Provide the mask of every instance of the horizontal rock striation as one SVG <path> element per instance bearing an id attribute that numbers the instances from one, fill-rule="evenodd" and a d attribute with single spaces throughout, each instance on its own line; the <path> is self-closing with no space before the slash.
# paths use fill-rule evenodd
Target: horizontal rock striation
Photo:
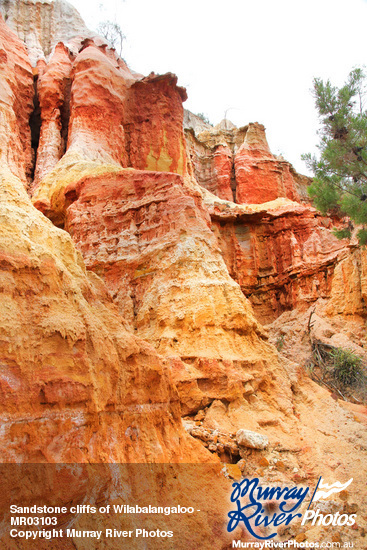
<path id="1" fill-rule="evenodd" d="M 333 224 L 331 220 L 322 216 L 313 207 L 302 205 L 283 198 L 262 205 L 243 208 L 239 206 L 234 208 L 214 202 L 210 208 L 211 216 L 220 247 L 231 276 L 239 283 L 244 294 L 249 297 L 258 318 L 265 322 L 272 320 L 284 311 L 300 307 L 307 307 L 320 298 L 330 298 L 335 268 L 338 263 L 349 254 L 348 242 L 338 240 L 331 231 Z"/>
<path id="2" fill-rule="evenodd" d="M 178 174 L 125 170 L 108 176 L 87 178 L 66 190 L 66 201 L 75 201 L 67 208 L 66 227 L 84 257 L 87 266 L 103 278 L 122 314 L 136 334 L 152 343 L 160 353 L 168 357 L 185 412 L 192 412 L 220 397 L 232 401 L 248 397 L 258 390 L 275 408 L 282 407 L 286 410 L 291 406 L 289 390 L 285 389 L 285 375 L 277 362 L 260 326 L 253 316 L 251 307 L 238 286 L 229 276 L 212 232 L 208 226 L 209 220 L 199 195 L 189 191 Z"/>
<path id="3" fill-rule="evenodd" d="M 232 278 L 238 282 L 243 292 L 250 300 L 257 318 L 262 322 L 268 323 L 284 312 L 297 308 L 306 309 L 318 300 L 333 298 L 330 307 L 325 310 L 330 315 L 337 314 L 334 306 L 341 270 L 350 269 L 347 265 L 354 265 L 352 279 L 356 284 L 348 285 L 346 275 L 342 276 L 347 287 L 359 288 L 361 263 L 354 260 L 355 242 L 339 241 L 331 229 L 345 225 L 345 220 L 327 218 L 312 208 L 306 196 L 306 189 L 309 179 L 296 173 L 290 164 L 283 159 L 272 155 L 267 143 L 263 126 L 256 123 L 238 129 L 226 120 L 215 128 L 196 125 L 196 117 L 186 117 L 186 133 L 189 155 L 189 171 L 206 190 L 202 196 L 212 219 L 212 229 L 217 237 L 222 255 Z M 338 313 L 349 315 L 353 311 L 365 314 L 366 303 L 361 294 L 347 301 L 341 291 L 343 306 L 339 306 Z"/>

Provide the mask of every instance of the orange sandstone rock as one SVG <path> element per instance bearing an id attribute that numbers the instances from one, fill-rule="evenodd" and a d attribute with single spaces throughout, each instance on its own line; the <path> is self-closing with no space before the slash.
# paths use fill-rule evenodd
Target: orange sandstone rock
<path id="1" fill-rule="evenodd" d="M 204 129 L 195 116 L 191 114 L 185 116 L 185 127 L 189 164 L 189 173 L 193 174 L 199 184 L 223 200 L 234 202 L 240 204 L 259 204 L 283 197 L 298 201 L 309 202 L 307 195 L 306 188 L 309 182 L 307 177 L 298 175 L 293 167 L 281 157 L 276 157 L 271 153 L 266 139 L 264 126 L 257 123 L 253 123 L 238 129 L 229 121 L 225 120 L 214 128 L 206 124 Z"/>
<path id="2" fill-rule="evenodd" d="M 0 167 L 0 275 L 1 287 L 0 316 L 0 412 L 2 428 L 0 436 L 0 462 L 156 462 L 205 459 L 206 452 L 186 435 L 181 425 L 178 395 L 172 383 L 167 367 L 151 346 L 128 332 L 124 321 L 119 315 L 101 280 L 93 274 L 86 272 L 83 261 L 67 233 L 58 229 L 31 204 L 21 180 L 13 174 L 14 152 L 19 150 L 25 117 L 29 105 L 26 101 L 23 115 L 17 112 L 18 102 L 12 103 L 16 90 L 23 94 L 20 99 L 29 99 L 32 76 L 24 64 L 25 52 L 13 34 L 1 27 L 5 60 L 9 59 L 1 105 L 4 123 L 1 129 L 3 162 Z M 6 134 L 8 121 L 14 124 L 12 143 Z M 25 155 L 19 157 L 19 172 L 24 178 Z M 19 79 L 19 70 L 24 78 L 23 88 Z M 9 44 L 13 52 L 8 54 Z"/>
<path id="3" fill-rule="evenodd" d="M 94 275 L 88 274 L 67 233 L 58 229 L 31 205 L 19 180 L 9 174 L 1 180 L 1 232 L 0 236 L 2 296 L 1 304 L 0 343 L 1 371 L 0 376 L 1 462 L 150 462 L 179 461 L 202 457 L 204 451 L 197 450 L 182 431 L 178 398 L 165 365 L 152 347 L 130 334 L 100 280 Z"/>
<path id="4" fill-rule="evenodd" d="M 226 205 L 213 201 L 209 208 L 222 253 L 231 276 L 239 283 L 245 295 L 249 296 L 257 316 L 263 322 L 269 322 L 286 310 L 301 306 L 306 307 L 320 298 L 329 298 L 334 270 L 341 255 L 348 253 L 347 242 L 338 240 L 331 231 L 333 221 L 320 215 L 314 208 L 283 199 L 279 199 L 262 205 L 244 206 Z"/>
<path id="5" fill-rule="evenodd" d="M 71 182 L 79 179 L 86 174 L 116 171 L 126 164 L 125 143 L 123 120 L 126 92 L 134 78 L 124 63 L 116 58 L 115 54 L 99 41 L 86 39 L 82 50 L 73 62 L 70 73 L 70 99 L 68 79 L 69 69 L 65 49 L 56 50 L 47 70 L 40 80 L 40 93 L 43 122 L 36 178 L 36 187 L 33 194 L 33 203 L 59 226 L 63 226 L 65 209 L 64 200 L 64 189 Z M 43 139 L 43 133 L 52 130 L 52 140 Z M 46 149 L 52 145 L 48 141 L 53 143 L 53 154 L 49 155 Z M 51 114 L 49 108 L 52 104 Z"/>
<path id="6" fill-rule="evenodd" d="M 345 254 L 337 264 L 334 271 L 331 286 L 330 299 L 326 308 L 327 314 L 331 316 L 336 315 L 356 316 L 367 317 L 367 254 L 365 249 L 357 248 L 349 254 Z"/>
<path id="7" fill-rule="evenodd" d="M 66 154 L 58 161 L 63 134 L 63 110 L 68 101 L 64 88 L 69 70 L 66 50 L 59 46 L 49 67 L 38 64 L 44 128 L 39 153 L 39 184 L 34 197 L 35 204 L 73 236 L 57 228 L 31 205 L 21 182 L 30 166 L 27 121 L 31 109 L 32 79 L 22 46 L 4 29 L 1 54 L 4 79 L 0 107 L 5 121 L 1 131 L 0 204 L 0 276 L 2 295 L 0 303 L 0 370 L 1 460 L 12 462 L 148 462 L 219 461 L 183 431 L 180 415 L 202 411 L 200 431 L 212 433 L 215 451 L 227 464 L 234 460 L 222 431 L 232 434 L 241 429 L 257 432 L 270 441 L 266 450 L 242 449 L 247 472 L 263 476 L 262 483 L 301 481 L 312 484 L 320 475 L 354 480 L 359 488 L 363 484 L 362 422 L 358 422 L 323 389 L 315 385 L 292 359 L 299 356 L 296 348 L 290 358 L 277 354 L 240 289 L 250 294 L 258 315 L 266 319 L 288 308 L 326 297 L 333 320 L 330 328 L 321 323 L 313 330 L 330 334 L 336 325 L 335 316 L 365 314 L 359 300 L 365 300 L 365 259 L 362 253 L 352 252 L 330 234 L 331 222 L 312 209 L 278 196 L 295 198 L 300 184 L 288 164 L 270 155 L 261 126 L 255 124 L 236 131 L 226 122 L 193 142 L 187 177 L 180 176 L 185 170 L 181 123 L 183 94 L 171 75 L 140 80 L 99 41 L 85 40 L 70 74 L 72 85 L 71 113 Z M 218 468 L 211 468 L 182 489 L 177 469 L 158 473 L 147 495 L 159 501 L 202 493 L 210 506 L 206 519 L 188 519 L 178 549 L 187 547 L 220 549 L 230 545 L 224 533 L 228 493 Z M 138 486 L 141 472 L 134 475 L 113 464 L 95 491 L 96 498 L 126 503 L 118 488 L 117 478 Z M 47 480 L 47 484 L 34 483 L 44 498 L 54 486 L 64 502 L 85 501 L 88 491 L 76 492 L 66 472 Z M 235 205 L 229 191 L 238 202 L 274 200 L 265 204 Z M 91 528 L 90 517 L 78 517 L 78 527 Z M 265 452 L 269 468 L 259 470 L 260 452 Z M 223 197 L 218 198 L 196 184 L 191 175 L 198 174 L 199 183 Z M 17 91 L 24 100 L 24 113 L 13 100 Z M 169 541 L 159 541 L 159 548 L 169 547 Z M 8 478 L 6 487 L 12 487 L 15 478 Z M 362 491 L 356 495 L 360 506 L 363 501 Z M 200 146 L 204 158 L 194 157 Z M 89 476 L 82 468 L 81 479 Z"/>
<path id="8" fill-rule="evenodd" d="M 128 158 L 128 166 L 142 170 L 150 170 L 172 172 L 183 174 L 186 169 L 186 156 L 183 129 L 183 111 L 182 102 L 187 99 L 186 90 L 177 86 L 177 77 L 170 73 L 163 75 L 152 74 L 134 83 L 129 90 L 127 97 L 124 124 L 126 135 L 126 146 Z"/>
<path id="9" fill-rule="evenodd" d="M 87 266 L 103 278 L 123 316 L 139 336 L 152 343 L 159 352 L 169 358 L 173 378 L 178 389 L 184 414 L 194 412 L 218 399 L 237 403 L 238 408 L 250 411 L 251 405 L 242 401 L 257 393 L 260 409 L 291 411 L 292 406 L 289 382 L 272 349 L 266 342 L 266 337 L 254 317 L 249 303 L 244 297 L 239 287 L 229 276 L 213 235 L 208 226 L 209 219 L 199 196 L 188 189 L 179 175 L 168 173 L 124 170 L 119 173 L 87 178 L 66 190 L 66 203 L 72 202 L 67 210 L 67 228 L 86 261 Z"/>
<path id="10" fill-rule="evenodd" d="M 228 146 L 219 145 L 214 154 L 214 166 L 215 172 L 214 181 L 215 189 L 212 191 L 223 200 L 233 201 L 232 181 L 234 168 L 233 165 L 232 153 Z"/>
<path id="11" fill-rule="evenodd" d="M 106 48 L 96 46 L 93 41 L 87 40 L 85 48 L 78 55 L 73 64 L 71 76 L 72 80 L 70 106 L 70 122 L 67 148 L 72 151 L 81 153 L 84 158 L 122 165 L 126 165 L 125 144 L 123 123 L 124 109 L 124 102 L 127 88 L 134 79 L 128 69 L 123 69 L 118 63 L 116 58 L 112 58 L 105 53 Z"/>
<path id="12" fill-rule="evenodd" d="M 228 121 L 224 121 L 214 128 L 204 122 L 198 117 L 185 110 L 184 126 L 187 147 L 188 167 L 188 172 L 195 177 L 196 181 L 203 187 L 223 200 L 235 201 L 236 191 L 236 185 L 234 167 L 234 155 L 242 143 L 248 127 L 237 129 Z"/>
<path id="13" fill-rule="evenodd" d="M 2 463 L 24 463 L 4 466 L 1 470 L 2 486 L 0 509 L 3 518 L 9 513 L 9 503 L 21 502 L 22 506 L 96 503 L 131 504 L 131 499 L 148 504 L 192 505 L 192 493 L 194 486 L 199 507 L 203 509 L 210 493 L 211 510 L 201 516 L 186 518 L 186 529 L 176 548 L 187 548 L 189 540 L 203 549 L 209 540 L 210 547 L 218 550 L 231 542 L 225 530 L 229 483 L 221 475 L 217 460 L 183 430 L 177 393 L 166 364 L 151 346 L 130 333 L 100 279 L 86 269 L 67 232 L 58 229 L 31 205 L 22 181 L 11 172 L 5 161 L 0 167 L 0 287 L 0 416 L 1 420 L 0 459 Z M 87 514 L 77 515 L 68 513 L 65 521 L 74 528 L 92 529 L 91 519 Z M 1 530 L 1 544 L 7 548 L 26 548 L 29 544 L 14 540 Z M 178 532 L 182 525 L 182 517 L 177 514 L 171 521 L 163 518 L 160 527 Z M 54 548 L 80 548 L 80 540 L 76 537 L 67 542 L 51 541 Z M 210 462 L 199 471 L 184 466 L 176 469 L 172 462 Z M 102 518 L 102 524 L 110 528 L 121 528 L 121 517 L 116 514 L 115 519 Z M 136 464 L 129 469 L 122 467 L 123 462 L 149 462 L 149 471 Z M 168 548 L 168 543 L 160 539 L 152 548 Z M 42 539 L 37 543 L 40 548 L 49 548 L 50 542 Z M 135 519 L 126 520 L 126 528 L 135 529 Z M 92 468 L 88 463 L 115 463 Z M 105 549 L 115 547 L 115 541 L 106 541 Z M 152 529 L 157 526 L 147 520 L 144 526 Z M 9 70 L 8 81 L 15 82 L 14 74 Z M 9 108 L 9 120 L 17 120 Z M 170 462 L 166 471 L 161 462 Z M 137 540 L 130 548 L 141 546 Z M 10 166 L 14 157 L 8 155 Z M 71 462 L 71 468 L 61 465 Z M 152 464 L 159 462 L 155 471 Z"/>
<path id="14" fill-rule="evenodd" d="M 180 176 L 170 173 L 125 170 L 118 173 L 87 178 L 66 189 L 66 202 L 74 201 L 67 211 L 67 228 L 80 249 L 88 266 L 102 276 L 124 315 L 143 337 L 155 343 L 161 352 L 189 356 L 239 357 L 241 346 L 247 347 L 244 339 L 235 344 L 236 334 L 261 335 L 262 331 L 253 316 L 249 304 L 228 274 L 214 237 L 209 227 L 209 218 L 198 195 L 189 192 Z"/>
<path id="15" fill-rule="evenodd" d="M 236 202 L 240 204 L 259 204 L 277 199 L 279 197 L 284 197 L 294 200 L 299 200 L 299 196 L 296 190 L 289 163 L 274 157 L 271 153 L 266 140 L 264 127 L 257 123 L 249 124 L 244 143 L 238 151 L 235 157 L 236 189 Z"/>
<path id="16" fill-rule="evenodd" d="M 0 14 L 0 76 L 1 80 L 0 97 L 0 113 L 1 117 L 0 136 L 0 163 L 9 167 L 11 171 L 23 181 L 24 185 L 30 180 L 32 169 L 31 134 L 29 123 L 29 119 L 33 109 L 33 95 L 34 95 L 32 70 L 24 44 L 15 35 L 5 24 Z"/>
<path id="17" fill-rule="evenodd" d="M 64 191 L 68 184 L 88 175 L 116 172 L 121 166 L 184 173 L 186 166 L 185 148 L 182 125 L 183 115 L 182 100 L 186 98 L 184 89 L 176 86 L 177 78 L 171 74 L 160 76 L 152 75 L 146 78 L 131 73 L 122 60 L 117 59 L 114 53 L 96 39 L 86 39 L 82 49 L 73 62 L 62 44 L 57 48 L 54 56 L 40 78 L 40 98 L 42 121 L 40 144 L 33 195 L 33 203 L 59 226 L 63 226 L 65 212 Z"/>
<path id="18" fill-rule="evenodd" d="M 60 42 L 56 47 L 53 55 L 48 65 L 43 68 L 39 67 L 38 85 L 37 89 L 41 112 L 41 117 L 42 123 L 40 131 L 40 141 L 38 146 L 37 157 L 34 180 L 32 187 L 33 191 L 37 185 L 55 166 L 65 152 L 68 135 L 68 131 L 70 112 L 70 100 L 71 80 L 70 76 L 72 63 L 68 49 Z"/>

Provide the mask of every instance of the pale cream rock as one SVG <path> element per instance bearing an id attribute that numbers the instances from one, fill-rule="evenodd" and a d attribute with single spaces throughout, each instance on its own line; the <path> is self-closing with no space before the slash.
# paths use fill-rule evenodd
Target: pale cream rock
<path id="1" fill-rule="evenodd" d="M 241 429 L 236 432 L 236 440 L 239 446 L 248 447 L 253 449 L 257 449 L 261 450 L 266 449 L 269 444 L 269 441 L 267 437 L 263 435 L 249 430 Z"/>
<path id="2" fill-rule="evenodd" d="M 34 67 L 39 59 L 48 59 L 58 41 L 67 45 L 74 37 L 79 37 L 80 41 L 84 38 L 97 34 L 88 29 L 77 10 L 68 2 L 64 0 L 25 0 L 0 0 L 0 10 L 7 24 L 26 45 L 32 65 Z M 71 49 L 75 49 L 78 41 L 74 41 L 74 46 L 70 44 Z"/>

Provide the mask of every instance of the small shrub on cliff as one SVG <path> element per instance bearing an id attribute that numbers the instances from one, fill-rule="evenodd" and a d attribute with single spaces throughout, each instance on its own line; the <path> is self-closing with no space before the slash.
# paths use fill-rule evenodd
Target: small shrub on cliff
<path id="1" fill-rule="evenodd" d="M 349 350 L 341 348 L 337 348 L 330 353 L 332 360 L 332 375 L 337 382 L 343 386 L 353 386 L 358 384 L 363 381 L 364 375 L 363 370 L 362 359 Z"/>
<path id="2" fill-rule="evenodd" d="M 326 386 L 332 391 L 344 399 L 348 398 L 358 402 L 366 402 L 367 398 L 367 371 L 362 358 L 357 355 L 348 349 L 335 347 L 331 345 L 323 343 L 317 340 L 312 340 L 312 357 L 307 367 L 311 378 L 319 383 Z"/>
<path id="3" fill-rule="evenodd" d="M 313 199 L 317 208 L 323 212 L 331 212 L 349 216 L 357 225 L 367 225 L 367 111 L 365 107 L 367 75 L 360 67 L 351 71 L 345 85 L 340 88 L 333 86 L 329 80 L 325 82 L 318 78 L 314 79 L 314 95 L 321 124 L 319 132 L 320 140 L 318 147 L 320 154 L 319 158 L 310 154 L 301 156 L 314 174 L 314 178 L 309 190 L 309 194 Z M 358 233 L 360 244 L 365 244 L 367 231 L 364 227 Z"/>
<path id="4" fill-rule="evenodd" d="M 197 113 L 196 116 L 201 119 L 201 120 L 207 124 L 211 125 L 211 124 L 208 117 L 203 113 L 199 112 L 201 113 Z"/>
<path id="5" fill-rule="evenodd" d="M 109 20 L 100 22 L 97 28 L 97 32 L 107 40 L 110 44 L 116 51 L 119 56 L 123 55 L 122 54 L 122 48 L 123 42 L 126 38 L 122 31 L 121 27 L 115 22 Z"/>
<path id="6" fill-rule="evenodd" d="M 281 334 L 277 339 L 275 345 L 277 349 L 279 352 L 283 349 L 284 345 L 284 342 L 285 334 Z"/>

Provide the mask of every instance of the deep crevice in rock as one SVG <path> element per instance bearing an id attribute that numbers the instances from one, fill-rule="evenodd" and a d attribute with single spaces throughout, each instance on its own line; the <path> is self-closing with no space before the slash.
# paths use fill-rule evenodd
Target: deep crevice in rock
<path id="1" fill-rule="evenodd" d="M 231 178 L 230 184 L 233 196 L 233 202 L 236 203 L 236 192 L 237 184 L 236 180 L 235 167 L 234 158 L 232 158 Z"/>
<path id="2" fill-rule="evenodd" d="M 29 120 L 29 124 L 31 132 L 32 161 L 31 175 L 31 180 L 33 182 L 36 165 L 38 148 L 40 139 L 41 121 L 41 112 L 39 100 L 38 95 L 38 75 L 34 75 L 34 88 L 33 105 L 34 107 Z"/>
<path id="3" fill-rule="evenodd" d="M 64 155 L 67 149 L 68 135 L 70 116 L 70 110 L 71 88 L 71 79 L 69 78 L 64 81 L 64 100 L 60 108 L 61 126 L 62 150 L 62 155 Z"/>

